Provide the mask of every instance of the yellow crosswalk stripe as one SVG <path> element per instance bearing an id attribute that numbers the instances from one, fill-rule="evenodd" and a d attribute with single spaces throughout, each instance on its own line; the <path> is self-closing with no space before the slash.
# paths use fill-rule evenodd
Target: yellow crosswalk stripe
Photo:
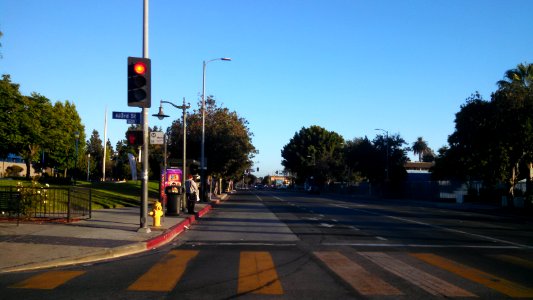
<path id="1" fill-rule="evenodd" d="M 430 274 L 392 257 L 391 256 L 381 252 L 357 252 L 361 255 L 390 272 L 406 280 L 433 295 L 449 297 L 475 297 L 477 296 L 463 289 L 438 278 Z"/>
<path id="2" fill-rule="evenodd" d="M 85 273 L 84 271 L 51 271 L 36 275 L 31 277 L 19 283 L 10 286 L 10 288 L 36 289 L 53 289 L 67 282 L 72 279 Z"/>
<path id="3" fill-rule="evenodd" d="M 522 298 L 526 298 L 533 297 L 533 289 L 529 288 L 496 276 L 456 262 L 447 259 L 430 253 L 412 253 L 411 255 L 425 262 L 443 269 L 467 279 L 483 285 L 511 297 Z"/>
<path id="4" fill-rule="evenodd" d="M 137 291 L 156 291 L 167 292 L 172 290 L 180 279 L 184 273 L 188 263 L 191 260 L 197 255 L 199 251 L 191 250 L 172 250 L 162 259 L 157 263 L 146 273 L 131 285 L 128 288 L 128 290 Z"/>
<path id="5" fill-rule="evenodd" d="M 270 253 L 257 251 L 243 251 L 240 255 L 238 290 L 238 294 L 249 293 L 260 294 L 279 295 L 283 294 L 283 289 L 280 282 Z"/>
<path id="6" fill-rule="evenodd" d="M 376 296 L 379 295 L 386 296 L 403 295 L 400 291 L 387 283 L 378 277 L 369 273 L 362 267 L 345 256 L 338 252 L 328 251 L 322 252 L 314 252 L 314 255 L 322 261 L 334 272 L 361 294 L 367 296 L 372 295 Z"/>

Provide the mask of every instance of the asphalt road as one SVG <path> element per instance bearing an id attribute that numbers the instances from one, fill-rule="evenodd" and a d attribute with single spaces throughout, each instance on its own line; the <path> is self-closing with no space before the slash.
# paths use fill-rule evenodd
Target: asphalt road
<path id="1" fill-rule="evenodd" d="M 466 299 L 492 299 L 533 298 L 533 220 L 502 214 L 493 210 L 464 206 L 459 209 L 454 205 L 330 196 L 312 196 L 304 194 L 264 191 L 236 193 L 170 244 L 160 249 L 139 255 L 97 264 L 0 276 L 0 299 L 276 299 L 439 299 L 443 298 Z"/>

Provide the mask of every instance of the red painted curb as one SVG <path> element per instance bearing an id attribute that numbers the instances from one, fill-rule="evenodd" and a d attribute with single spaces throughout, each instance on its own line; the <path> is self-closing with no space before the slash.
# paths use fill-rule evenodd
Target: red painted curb
<path id="1" fill-rule="evenodd" d="M 212 209 L 212 205 L 206 205 L 203 209 L 198 212 L 198 216 L 199 218 L 206 214 L 207 213 Z"/>
<path id="2" fill-rule="evenodd" d="M 191 215 L 186 218 L 181 222 L 173 226 L 167 230 L 162 234 L 146 241 L 146 249 L 149 250 L 155 248 L 164 244 L 171 240 L 185 230 L 185 227 L 190 225 L 196 221 L 196 215 Z M 211 205 L 207 205 L 201 210 L 197 214 L 199 219 L 201 217 L 211 210 Z"/>

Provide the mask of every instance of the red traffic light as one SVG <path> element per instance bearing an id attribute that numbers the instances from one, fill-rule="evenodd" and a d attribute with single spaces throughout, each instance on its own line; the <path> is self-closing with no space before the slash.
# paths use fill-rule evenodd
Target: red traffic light
<path id="1" fill-rule="evenodd" d="M 146 66 L 144 62 L 138 62 L 136 63 L 135 63 L 133 68 L 135 73 L 140 75 L 144 75 L 146 71 Z"/>
<path id="2" fill-rule="evenodd" d="M 147 108 L 151 108 L 151 62 L 149 58 L 128 57 L 128 106 L 140 107 Z"/>
<path id="3" fill-rule="evenodd" d="M 133 130 L 129 130 L 128 132 L 127 130 L 126 136 L 128 145 L 133 146 L 142 146 L 143 144 L 143 131 Z"/>

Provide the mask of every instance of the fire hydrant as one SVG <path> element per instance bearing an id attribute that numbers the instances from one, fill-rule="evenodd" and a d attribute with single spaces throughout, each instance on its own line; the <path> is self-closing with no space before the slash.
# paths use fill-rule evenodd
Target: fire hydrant
<path id="1" fill-rule="evenodd" d="M 153 226 L 155 227 L 159 227 L 161 226 L 160 219 L 161 221 L 161 216 L 163 216 L 163 212 L 161 203 L 158 201 L 156 201 L 152 210 L 152 211 L 149 212 L 149 215 L 153 217 Z"/>

